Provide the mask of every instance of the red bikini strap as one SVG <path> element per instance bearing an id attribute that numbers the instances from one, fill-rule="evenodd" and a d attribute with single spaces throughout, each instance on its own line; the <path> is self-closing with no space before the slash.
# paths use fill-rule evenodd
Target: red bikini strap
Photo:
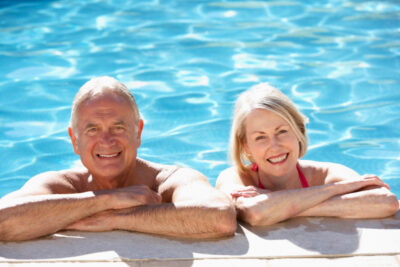
<path id="1" fill-rule="evenodd" d="M 303 188 L 305 188 L 309 187 L 308 183 L 304 175 L 299 166 L 299 164 L 296 164 L 296 168 L 298 172 L 300 180 L 301 183 Z M 259 175 L 258 177 L 258 187 L 262 189 L 265 189 L 261 182 Z M 256 163 L 254 163 L 252 167 L 253 172 L 254 171 L 258 171 L 258 167 Z"/>
<path id="2" fill-rule="evenodd" d="M 259 175 L 258 177 L 258 187 L 261 189 L 265 189 L 261 182 Z"/>
<path id="3" fill-rule="evenodd" d="M 253 163 L 251 170 L 257 172 L 258 170 L 258 165 L 255 163 Z M 265 189 L 261 182 L 259 175 L 257 175 L 258 177 L 258 187 L 262 189 Z"/>
<path id="4" fill-rule="evenodd" d="M 308 183 L 306 179 L 299 166 L 299 164 L 296 164 L 296 167 L 299 175 L 300 181 L 302 185 L 303 188 L 309 187 Z"/>

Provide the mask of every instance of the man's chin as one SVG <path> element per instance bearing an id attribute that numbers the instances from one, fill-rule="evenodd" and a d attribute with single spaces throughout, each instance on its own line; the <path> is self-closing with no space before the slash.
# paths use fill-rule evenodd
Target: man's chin
<path id="1" fill-rule="evenodd" d="M 89 171 L 92 175 L 93 176 L 98 177 L 104 179 L 112 179 L 117 177 L 121 175 L 121 168 L 116 169 L 114 168 L 98 168 L 96 169 L 91 171 L 90 169 Z"/>

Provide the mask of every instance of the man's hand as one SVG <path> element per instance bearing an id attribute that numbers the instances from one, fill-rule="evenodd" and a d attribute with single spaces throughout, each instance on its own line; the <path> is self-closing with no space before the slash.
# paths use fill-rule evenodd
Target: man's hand
<path id="1" fill-rule="evenodd" d="M 97 192 L 100 194 L 106 194 L 111 196 L 111 209 L 123 209 L 132 207 L 137 206 L 145 205 L 158 204 L 162 202 L 162 198 L 161 195 L 152 190 L 148 186 L 142 185 L 137 185 L 116 189 Z"/>
<path id="2" fill-rule="evenodd" d="M 161 195 L 155 192 L 145 185 L 137 185 L 128 187 L 104 191 L 101 191 L 100 194 L 108 194 L 112 196 L 112 209 L 103 211 L 80 220 L 64 228 L 68 230 L 91 231 L 109 231 L 115 229 L 116 224 L 115 219 L 118 217 L 113 215 L 121 214 L 125 211 L 123 210 L 130 211 L 132 207 L 147 205 L 159 204 L 163 201 Z"/>
<path id="3" fill-rule="evenodd" d="M 67 230 L 90 231 L 95 232 L 110 231 L 115 229 L 114 225 L 113 216 L 114 215 L 116 211 L 114 210 L 106 210 L 108 211 L 103 211 L 91 216 L 78 221 L 70 225 L 65 228 Z"/>

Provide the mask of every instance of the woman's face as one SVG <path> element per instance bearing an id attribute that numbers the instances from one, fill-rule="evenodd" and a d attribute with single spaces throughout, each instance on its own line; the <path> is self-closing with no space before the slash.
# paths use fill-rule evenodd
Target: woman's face
<path id="1" fill-rule="evenodd" d="M 269 176 L 279 177 L 288 174 L 296 166 L 299 155 L 299 142 L 293 130 L 287 122 L 280 116 L 276 113 L 265 109 L 255 109 L 249 114 L 245 120 L 245 129 L 246 137 L 244 146 L 246 153 L 251 155 L 251 157 L 259 167 L 259 171 Z"/>

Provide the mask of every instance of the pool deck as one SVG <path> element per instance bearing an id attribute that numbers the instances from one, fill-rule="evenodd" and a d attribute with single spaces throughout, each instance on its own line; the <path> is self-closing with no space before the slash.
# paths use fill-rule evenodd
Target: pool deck
<path id="1" fill-rule="evenodd" d="M 81 265 L 110 266 L 245 266 L 305 266 L 309 267 L 318 266 L 371 266 L 400 267 L 400 210 L 396 215 L 385 219 L 371 220 L 354 220 L 330 218 L 298 218 L 267 227 L 253 227 L 243 224 L 239 224 L 234 237 L 215 240 L 199 241 L 188 239 L 175 239 L 146 234 L 117 231 L 99 233 L 77 232 L 72 231 L 62 232 L 35 241 L 0 243 L 0 266 L 46 266 L 52 264 L 59 266 Z"/>

